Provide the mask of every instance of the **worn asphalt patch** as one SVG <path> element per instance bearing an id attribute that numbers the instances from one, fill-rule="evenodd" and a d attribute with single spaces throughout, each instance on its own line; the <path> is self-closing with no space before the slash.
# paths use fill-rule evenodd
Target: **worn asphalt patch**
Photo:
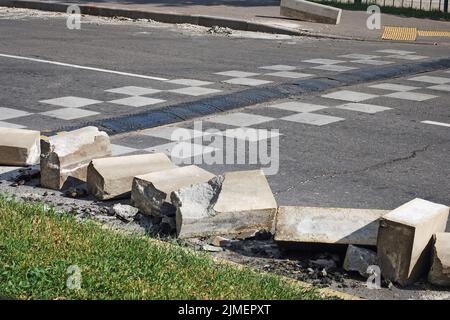
<path id="1" fill-rule="evenodd" d="M 284 83 L 277 85 L 249 89 L 238 92 L 206 98 L 195 101 L 168 106 L 153 110 L 122 116 L 88 122 L 81 125 L 60 128 L 43 134 L 50 136 L 62 131 L 74 130 L 87 125 L 96 126 L 111 135 L 120 134 L 174 123 L 212 114 L 241 108 L 257 104 L 304 94 L 324 91 L 341 87 L 367 82 L 385 80 L 404 76 L 450 68 L 450 57 L 445 57 L 422 62 L 400 64 L 395 66 L 388 66 L 373 70 L 363 70 L 343 72 L 332 77 L 323 78 L 323 77 Z"/>

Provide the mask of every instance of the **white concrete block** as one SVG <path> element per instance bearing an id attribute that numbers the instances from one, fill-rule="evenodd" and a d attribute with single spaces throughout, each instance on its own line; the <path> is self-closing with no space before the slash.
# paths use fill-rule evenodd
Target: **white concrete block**
<path id="1" fill-rule="evenodd" d="M 41 159 L 40 163 L 41 173 L 41 186 L 53 189 L 60 189 L 71 185 L 73 181 L 75 183 L 86 181 L 87 167 L 92 159 L 111 156 L 111 148 L 109 136 L 104 132 L 100 131 L 95 127 L 85 127 L 80 129 L 56 135 L 41 141 Z"/>
<path id="2" fill-rule="evenodd" d="M 433 234 L 445 231 L 449 212 L 449 207 L 417 198 L 406 203 L 384 216 L 380 224 L 377 246 L 378 257 L 381 271 L 384 278 L 393 282 L 397 282 L 401 285 L 407 285 L 416 281 L 423 273 L 428 271 L 431 248 L 431 241 Z"/>
<path id="3" fill-rule="evenodd" d="M 256 230 L 267 230 L 272 231 L 274 218 L 277 209 L 277 205 L 265 176 L 261 170 L 229 172 L 224 175 L 213 178 L 208 183 L 198 184 L 173 192 L 171 196 L 172 203 L 176 208 L 177 235 L 181 238 L 227 234 L 238 234 Z"/>
<path id="4" fill-rule="evenodd" d="M 314 243 L 337 244 L 376 245 L 379 223 L 379 219 L 389 212 L 384 210 L 364 209 L 334 208 L 307 207 L 293 206 L 281 206 L 278 211 L 277 215 L 275 237 L 275 241 Z"/>
<path id="5" fill-rule="evenodd" d="M 132 187 L 132 181 L 135 176 L 176 167 L 165 154 L 161 153 L 150 154 L 124 156 L 95 159 L 89 164 L 87 178 L 88 191 L 98 199 L 104 200 L 129 197 Z"/>
<path id="6" fill-rule="evenodd" d="M 0 165 L 21 166 L 35 165 L 39 163 L 40 155 L 40 132 L 38 131 L 10 128 L 0 128 Z"/>
<path id="7" fill-rule="evenodd" d="M 323 23 L 334 24 L 339 24 L 342 13 L 341 9 L 321 4 L 303 0 L 281 0 L 280 7 L 280 15 L 288 17 L 306 21 Z"/>

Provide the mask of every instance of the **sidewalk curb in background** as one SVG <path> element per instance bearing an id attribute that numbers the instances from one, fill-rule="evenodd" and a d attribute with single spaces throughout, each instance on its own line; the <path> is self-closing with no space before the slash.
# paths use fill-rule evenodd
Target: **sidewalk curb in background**
<path id="1" fill-rule="evenodd" d="M 218 26 L 225 27 L 236 30 L 272 33 L 291 35 L 306 35 L 306 32 L 298 30 L 256 22 L 251 22 L 241 19 L 237 19 L 225 17 L 204 15 L 194 15 L 175 13 L 167 13 L 144 10 L 117 8 L 105 5 L 77 4 L 80 8 L 82 14 L 98 16 L 111 17 L 119 16 L 134 19 L 149 19 L 164 23 L 170 23 L 181 24 L 185 23 L 208 27 Z M 0 6 L 32 9 L 57 12 L 67 12 L 67 7 L 77 3 L 52 2 L 42 2 L 34 0 L 0 0 Z"/>
<path id="2" fill-rule="evenodd" d="M 126 17 L 132 19 L 148 19 L 162 23 L 183 24 L 190 24 L 208 27 L 218 26 L 225 27 L 236 30 L 298 36 L 305 36 L 319 38 L 343 40 L 356 40 L 363 41 L 364 39 L 359 38 L 320 33 L 316 33 L 305 30 L 300 30 L 279 26 L 272 25 L 268 23 L 256 22 L 252 22 L 242 19 L 237 19 L 226 17 L 203 15 L 193 15 L 177 13 L 168 13 L 146 10 L 116 8 L 110 5 L 98 5 L 57 2 L 43 2 L 36 0 L 0 0 L 0 6 L 6 7 L 21 8 L 55 12 L 66 12 L 69 5 L 77 4 L 80 8 L 82 14 L 107 17 Z"/>
<path id="3" fill-rule="evenodd" d="M 317 93 L 332 89 L 361 83 L 391 79 L 421 73 L 450 68 L 450 57 L 444 57 L 421 62 L 408 63 L 368 70 L 361 70 L 344 72 L 332 77 L 321 77 L 282 83 L 277 85 L 267 86 L 247 89 L 240 91 L 167 106 L 159 108 L 116 117 L 91 121 L 74 126 L 62 127 L 56 130 L 42 131 L 43 135 L 50 136 L 62 131 L 70 131 L 86 126 L 95 126 L 111 135 L 122 134 L 154 127 L 171 124 L 218 113 L 229 111 L 276 100 L 299 96 L 304 94 Z"/>

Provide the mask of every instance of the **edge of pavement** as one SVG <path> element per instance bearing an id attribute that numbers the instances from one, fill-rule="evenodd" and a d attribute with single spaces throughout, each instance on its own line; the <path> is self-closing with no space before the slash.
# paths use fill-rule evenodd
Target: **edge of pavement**
<path id="1" fill-rule="evenodd" d="M 379 81 L 450 68 L 450 56 L 441 58 L 430 59 L 426 61 L 400 64 L 395 66 L 388 66 L 374 69 L 343 72 L 332 77 L 319 77 L 291 82 L 286 82 L 274 85 L 246 89 L 236 92 L 204 98 L 198 100 L 171 105 L 149 110 L 108 118 L 85 122 L 80 124 L 49 130 L 43 130 L 42 135 L 50 136 L 62 131 L 68 131 L 80 128 L 84 126 L 95 126 L 111 135 L 123 134 L 154 127 L 171 124 L 218 113 L 225 112 L 258 104 L 305 94 L 317 93 L 332 89 L 368 82 Z"/>
<path id="2" fill-rule="evenodd" d="M 281 275 L 276 275 L 285 281 L 296 286 L 300 286 L 305 289 L 315 289 L 318 294 L 323 298 L 334 298 L 342 300 L 366 300 L 365 298 L 343 292 L 328 288 L 317 288 L 312 284 L 302 281 L 301 281 Z M 233 266 L 239 269 L 249 268 L 264 274 L 273 274 L 273 273 L 257 270 L 226 259 L 217 257 L 213 257 L 214 261 L 220 264 L 226 265 Z"/>
<path id="3" fill-rule="evenodd" d="M 277 274 L 277 276 L 281 278 L 284 281 L 295 286 L 299 286 L 307 290 L 311 289 L 316 291 L 322 298 L 327 298 L 345 300 L 360 300 L 358 301 L 368 300 L 363 297 L 358 296 L 328 288 L 319 288 L 310 283 L 309 283 L 292 278 L 282 275 Z M 229 266 L 234 267 L 240 270 L 248 269 L 264 274 L 268 274 L 273 275 L 273 273 L 256 269 L 252 267 L 237 263 L 228 259 L 211 255 L 212 260 L 217 263 L 224 266 Z M 129 234 L 131 232 L 117 229 L 109 225 L 101 224 L 96 221 L 93 223 L 97 223 L 103 227 L 114 232 L 125 234 Z M 172 244 L 165 242 L 161 240 L 152 238 L 152 240 L 162 245 L 172 246 Z M 190 251 L 190 249 L 183 248 L 181 249 Z"/>
<path id="4" fill-rule="evenodd" d="M 107 17 L 126 17 L 132 19 L 148 19 L 164 23 L 181 24 L 185 23 L 207 27 L 219 26 L 236 30 L 256 32 L 280 34 L 298 36 L 307 36 L 321 38 L 351 40 L 364 40 L 359 38 L 327 34 L 310 32 L 306 30 L 302 30 L 274 25 L 269 23 L 253 22 L 241 19 L 226 17 L 206 15 L 194 15 L 178 13 L 167 13 L 148 10 L 116 8 L 112 5 L 105 4 L 101 5 L 83 4 L 78 4 L 82 14 Z M 67 12 L 67 8 L 75 3 L 53 2 L 44 2 L 37 0 L 0 0 L 0 6 L 7 7 L 32 9 L 44 11 L 61 12 Z"/>

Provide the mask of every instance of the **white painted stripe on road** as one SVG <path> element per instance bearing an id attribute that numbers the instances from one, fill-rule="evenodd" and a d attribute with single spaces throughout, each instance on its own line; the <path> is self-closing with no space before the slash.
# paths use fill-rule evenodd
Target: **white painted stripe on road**
<path id="1" fill-rule="evenodd" d="M 450 124 L 448 123 L 437 122 L 435 121 L 425 120 L 427 121 L 421 121 L 421 123 L 436 125 L 441 126 L 450 127 Z"/>
<path id="2" fill-rule="evenodd" d="M 87 70 L 114 74 L 126 76 L 146 79 L 162 81 L 167 81 L 168 79 L 157 77 L 150 76 L 131 73 L 123 72 L 112 70 L 91 67 L 65 63 L 54 61 L 39 59 L 21 56 L 2 54 L 0 52 L 0 57 L 10 58 L 15 59 L 31 61 L 36 62 L 56 65 L 61 66 L 74 68 Z"/>

